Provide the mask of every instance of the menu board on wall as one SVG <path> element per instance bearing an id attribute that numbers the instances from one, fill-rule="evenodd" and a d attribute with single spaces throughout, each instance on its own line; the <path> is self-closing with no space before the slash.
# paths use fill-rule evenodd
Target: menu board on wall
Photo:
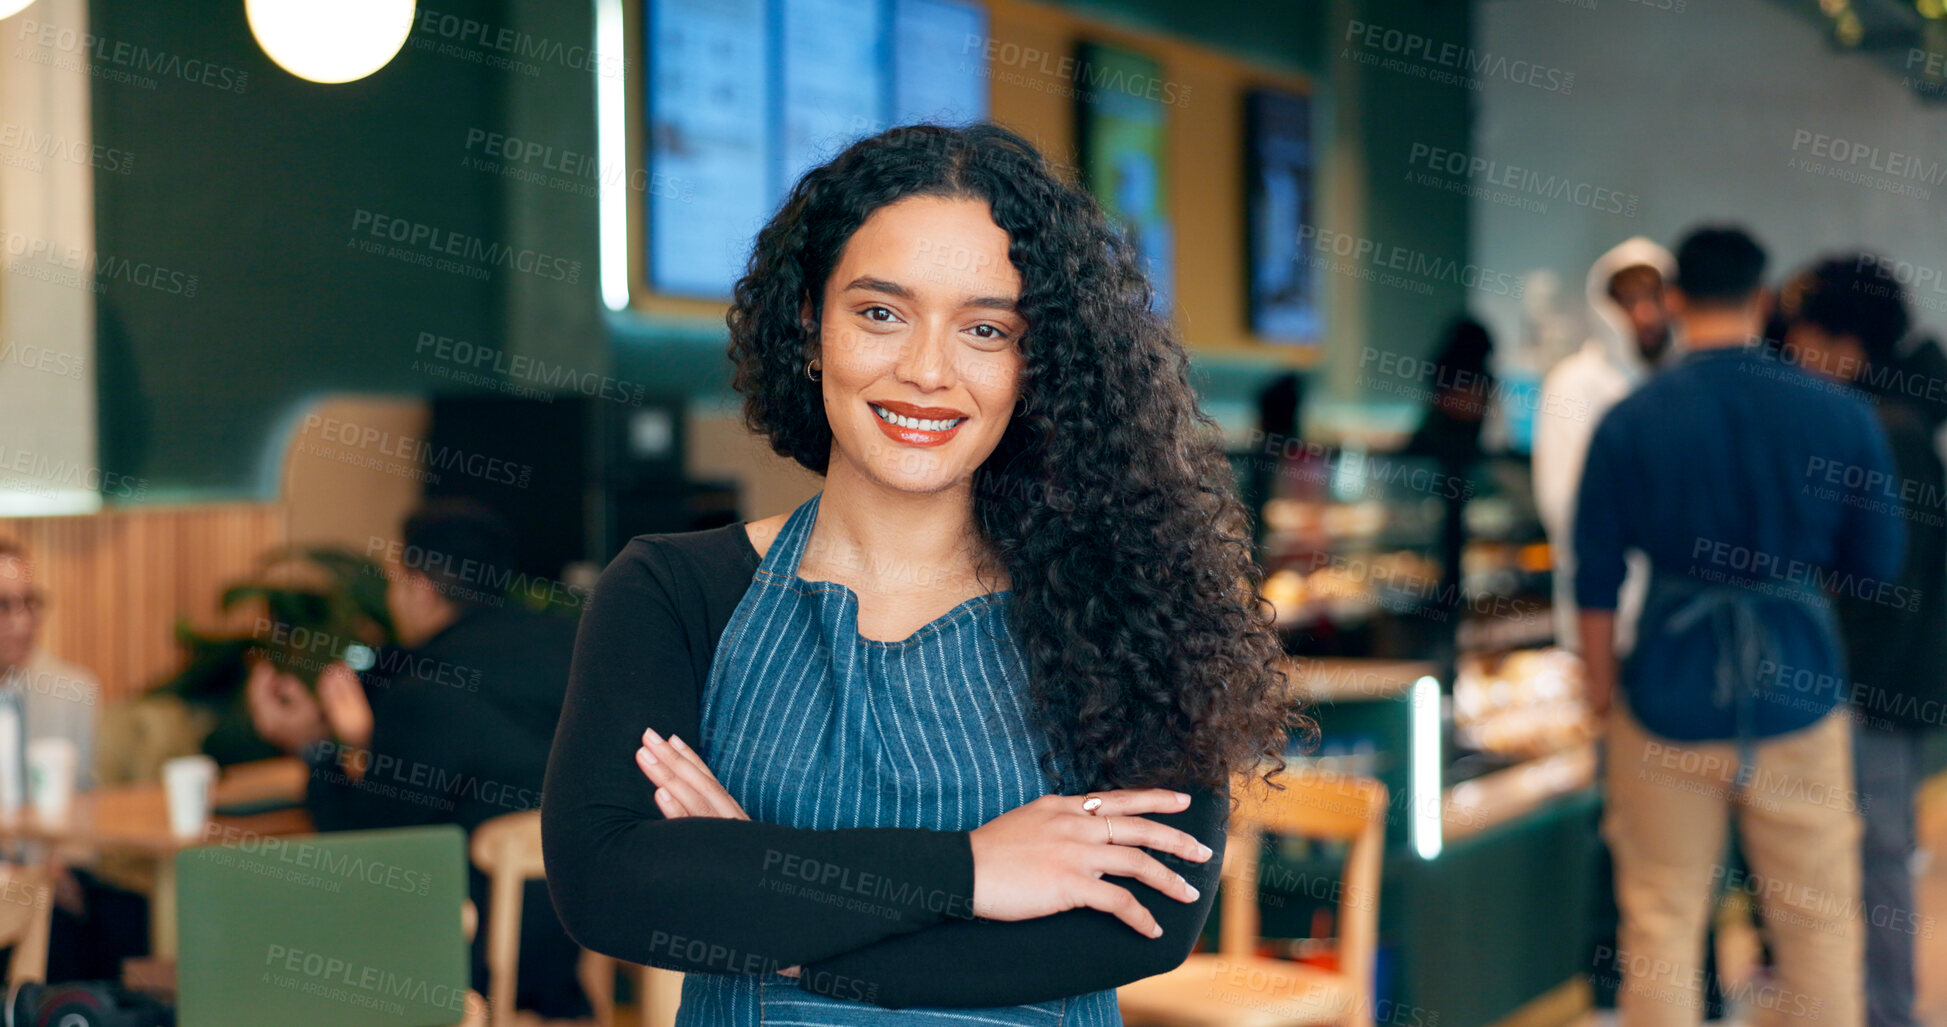
<path id="1" fill-rule="evenodd" d="M 987 117 L 989 84 L 985 8 L 968 0 L 650 0 L 648 8 L 648 159 L 653 175 L 647 197 L 649 282 L 657 293 L 726 299 L 743 271 L 756 233 L 800 176 L 855 141 L 894 125 L 923 121 L 962 123 Z"/>
<path id="2" fill-rule="evenodd" d="M 804 172 L 830 158 L 853 141 L 880 131 L 887 104 L 886 63 L 882 58 L 885 34 L 879 4 L 846 0 L 781 0 L 782 90 L 782 157 L 780 193 L 788 189 Z"/>
<path id="3" fill-rule="evenodd" d="M 1167 107 L 1162 97 L 1169 95 L 1159 62 L 1143 54 L 1101 44 L 1084 43 L 1079 47 L 1075 78 L 1079 150 L 1086 186 L 1107 214 L 1121 226 L 1146 263 L 1157 311 L 1168 313 L 1173 301 L 1173 236 L 1169 213 L 1166 151 Z"/>
<path id="4" fill-rule="evenodd" d="M 1309 99 L 1301 94 L 1256 89 L 1246 96 L 1246 134 L 1248 189 L 1249 304 L 1251 331 L 1263 340 L 1282 343 L 1316 344 L 1322 331 L 1315 271 L 1299 248 L 1303 226 L 1315 224 Z"/>
<path id="5" fill-rule="evenodd" d="M 671 183 L 673 188 L 648 190 L 649 279 L 653 288 L 664 293 L 714 298 L 727 296 L 744 266 L 755 235 L 772 208 L 773 153 L 769 138 L 770 65 L 766 53 L 766 0 L 652 0 L 649 5 L 648 148 L 653 181 Z"/>
<path id="6" fill-rule="evenodd" d="M 987 14 L 982 6 L 961 0 L 893 0 L 892 58 L 894 91 L 890 123 L 902 125 L 923 122 L 960 125 L 988 117 L 989 69 L 985 58 L 988 28 Z"/>

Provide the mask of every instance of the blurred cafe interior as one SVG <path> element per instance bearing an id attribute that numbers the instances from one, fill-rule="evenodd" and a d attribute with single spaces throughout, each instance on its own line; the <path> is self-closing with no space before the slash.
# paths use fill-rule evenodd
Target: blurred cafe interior
<path id="1" fill-rule="evenodd" d="M 1538 1027 L 1572 1024 L 1947 1024 L 1947 612 L 1947 353 L 1947 4 L 1921 0 L 0 0 L 0 933 L 8 1025 L 964 1023 Z M 1027 735 L 1116 772 L 1001 786 L 1018 751 L 970 730 L 957 661 L 1019 653 Z M 977 528 L 1019 588 L 941 592 L 926 531 L 897 533 L 901 509 Z M 1629 585 L 1687 562 L 1692 601 L 1674 614 Z M 1072 840 L 1075 882 L 1039 877 L 1034 832 Z M 919 561 L 863 620 L 859 595 L 886 555 Z M 881 282 L 871 255 L 918 238 L 913 279 Z M 1112 658 L 1209 680 L 1108 685 Z M 802 301 L 806 337 L 877 343 L 779 354 Z M 1674 730 L 1679 704 L 1736 719 L 1736 731 Z M 1005 293 L 936 315 L 928 304 L 971 281 Z M 1161 753 L 1232 784 L 1169 782 Z M 1863 552 L 1869 589 L 1819 562 Z M 1695 581 L 1762 577 L 1737 600 Z M 924 332 L 978 307 L 981 331 Z M 851 390 L 892 405 L 830 414 Z M 990 652 L 974 624 L 1022 635 Z M 1137 787 L 1194 791 L 1178 810 Z M 1164 835 L 1223 851 L 1199 863 Z"/>

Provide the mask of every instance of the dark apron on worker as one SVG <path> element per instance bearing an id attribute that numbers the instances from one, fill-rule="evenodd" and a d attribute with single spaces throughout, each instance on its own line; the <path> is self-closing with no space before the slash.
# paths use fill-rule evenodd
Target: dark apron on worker
<path id="1" fill-rule="evenodd" d="M 874 827 L 971 830 L 1052 790 L 1038 763 L 1040 737 L 1027 718 L 1027 668 L 1007 622 L 1009 592 L 990 593 L 967 600 L 904 640 L 884 643 L 859 636 L 857 595 L 838 583 L 804 581 L 796 575 L 823 493 L 797 507 L 768 551 L 721 637 L 702 702 L 699 752 L 724 786 L 753 820 L 811 829 Z M 1035 1027 L 1120 1027 L 1113 989 L 1032 1004 L 974 1009 L 887 1008 L 814 994 L 783 974 L 692 974 L 685 976 L 677 1027 L 743 1025 L 1031 1025 Z M 947 972 L 981 973 L 980 966 L 964 966 Z"/>
<path id="2" fill-rule="evenodd" d="M 1837 705 L 1845 664 L 1842 638 L 1830 599 L 1817 586 L 1795 581 L 1742 583 L 1705 581 L 1696 577 L 1652 569 L 1635 647 L 1623 668 L 1623 691 L 1632 714 L 1650 733 L 1678 741 L 1732 740 L 1740 761 L 1734 787 L 1741 792 L 1751 783 L 1759 741 L 1818 722 Z M 1711 691 L 1703 695 L 1665 662 L 1694 653 L 1705 638 L 1713 655 Z M 1800 692 L 1781 684 L 1783 672 L 1795 668 L 1815 668 L 1820 689 Z"/>

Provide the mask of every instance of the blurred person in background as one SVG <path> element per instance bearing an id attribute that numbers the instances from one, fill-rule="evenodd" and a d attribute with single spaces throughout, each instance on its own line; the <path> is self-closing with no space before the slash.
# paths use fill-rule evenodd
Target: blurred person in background
<path id="1" fill-rule="evenodd" d="M 1647 238 L 1633 236 L 1607 251 L 1592 266 L 1585 282 L 1594 331 L 1579 350 L 1560 361 L 1544 378 L 1533 447 L 1533 479 L 1537 512 L 1549 540 L 1554 561 L 1554 610 L 1558 643 L 1573 650 L 1577 645 L 1573 583 L 1573 505 L 1591 435 L 1607 410 L 1674 358 L 1673 332 L 1663 290 L 1675 267 L 1669 251 Z M 1635 597 L 1624 609 L 1640 605 L 1641 571 L 1631 575 Z M 1629 628 L 1624 624 L 1619 651 L 1626 652 Z"/>
<path id="2" fill-rule="evenodd" d="M 1463 486 L 1441 488 L 1442 518 L 1438 555 L 1441 577 L 1434 596 L 1421 606 L 1432 626 L 1428 658 L 1438 666 L 1441 680 L 1454 681 L 1458 654 L 1457 637 L 1460 612 L 1465 601 L 1463 563 L 1466 539 L 1465 507 L 1473 495 L 1472 476 L 1483 455 L 1482 432 L 1496 395 L 1496 379 L 1491 369 L 1495 343 L 1484 324 L 1468 316 L 1460 316 L 1450 323 L 1430 364 L 1434 380 L 1425 417 L 1398 455 L 1431 458 L 1447 483 L 1467 483 Z"/>
<path id="3" fill-rule="evenodd" d="M 1905 537 L 1898 511 L 1877 506 L 1862 484 L 1840 484 L 1816 497 L 1805 478 L 1808 466 L 1839 466 L 1854 483 L 1893 473 L 1892 457 L 1871 407 L 1852 390 L 1837 390 L 1753 346 L 1768 311 L 1763 249 L 1737 227 L 1704 227 L 1683 239 L 1667 299 L 1687 345 L 1684 358 L 1614 405 L 1595 430 L 1575 505 L 1576 597 L 1592 707 L 1609 711 L 1603 832 L 1614 855 L 1620 923 L 1618 1011 L 1624 1026 L 1696 1024 L 1704 926 L 1726 871 L 1726 815 L 1735 812 L 1741 849 L 1765 885 L 1758 893 L 1777 973 L 1758 995 L 1773 1015 L 1846 1027 L 1863 1022 L 1862 945 L 1858 919 L 1860 823 L 1855 814 L 1849 718 L 1835 711 L 1846 664 L 1829 590 L 1881 597 L 1899 570 Z M 1620 668 L 1614 654 L 1615 613 L 1629 549 L 1645 553 L 1651 572 L 1634 648 Z M 1784 667 L 1831 684 L 1804 690 L 1772 687 L 1767 669 Z"/>
<path id="4" fill-rule="evenodd" d="M 75 749 L 75 789 L 93 788 L 96 714 L 101 692 L 99 681 L 90 671 L 54 657 L 37 643 L 47 601 L 24 547 L 13 541 L 0 538 L 0 702 L 20 715 L 25 739 L 53 737 L 67 739 Z M 59 852 L 46 854 L 54 885 L 55 908 L 52 917 L 47 973 L 49 981 L 120 978 L 122 960 L 148 953 L 148 912 L 145 898 L 104 881 L 88 868 L 69 865 Z M 14 771 L 25 782 L 24 752 Z"/>
<path id="5" fill-rule="evenodd" d="M 546 762 L 566 686 L 577 624 L 570 618 L 531 611 L 508 601 L 504 587 L 517 565 L 517 541 L 504 520 L 474 503 L 439 499 L 419 508 L 405 522 L 397 566 L 389 568 L 386 601 L 398 646 L 377 653 L 374 668 L 361 676 L 341 661 L 322 671 L 315 696 L 295 677 L 264 661 L 255 668 L 247 686 L 253 722 L 263 737 L 312 765 L 307 803 L 320 830 L 361 830 L 454 822 L 468 832 L 496 816 L 539 807 Z M 536 880 L 523 893 L 517 1004 L 549 1018 L 580 1019 L 593 1012 L 575 976 L 580 951 L 558 923 L 544 883 Z M 474 934 L 474 987 L 487 993 L 486 931 Z M 485 924 L 488 893 L 486 876 L 470 867 L 470 895 Z"/>
<path id="6" fill-rule="evenodd" d="M 1536 418 L 1532 456 L 1532 476 L 1536 510 L 1550 544 L 1556 644 L 1578 651 L 1574 597 L 1573 506 L 1590 438 L 1603 415 L 1659 368 L 1672 361 L 1677 351 L 1663 289 L 1674 272 L 1674 260 L 1665 248 L 1646 237 L 1629 237 L 1600 256 L 1589 269 L 1584 286 L 1593 330 L 1580 349 L 1560 361 L 1544 378 Z M 1613 898 L 1613 865 L 1606 848 L 1601 848 L 1592 928 L 1592 979 L 1597 1007 L 1613 1008 L 1616 971 L 1604 954 L 1615 952 L 1617 913 Z M 1640 608 L 1647 569 L 1636 558 L 1624 580 L 1616 651 L 1626 655 L 1633 637 L 1633 615 Z M 1714 960 L 1707 960 L 1707 975 L 1711 982 L 1707 1020 L 1722 1017 L 1721 998 L 1717 992 Z"/>
<path id="7" fill-rule="evenodd" d="M 1843 597 L 1836 602 L 1845 636 L 1851 699 L 1856 712 L 1853 735 L 1856 781 L 1864 817 L 1861 906 L 1865 913 L 1867 1021 L 1874 1027 L 1911 1027 L 1915 1022 L 1914 936 L 1922 923 L 1916 910 L 1911 862 L 1915 849 L 1915 799 L 1922 776 L 1922 731 L 1940 727 L 1947 698 L 1947 532 L 1947 472 L 1933 443 L 1947 409 L 1923 400 L 1943 379 L 1947 366 L 1937 346 L 1925 341 L 1903 358 L 1897 350 L 1911 323 L 1903 288 L 1892 277 L 1877 275 L 1878 260 L 1866 253 L 1828 258 L 1796 275 L 1780 295 L 1783 354 L 1813 373 L 1863 389 L 1871 397 L 1891 449 L 1896 477 L 1879 489 L 1879 501 L 1906 501 L 1907 552 L 1897 585 L 1912 589 L 1917 601 L 1902 605 Z M 1818 486 L 1828 476 L 1821 469 L 1809 475 Z"/>

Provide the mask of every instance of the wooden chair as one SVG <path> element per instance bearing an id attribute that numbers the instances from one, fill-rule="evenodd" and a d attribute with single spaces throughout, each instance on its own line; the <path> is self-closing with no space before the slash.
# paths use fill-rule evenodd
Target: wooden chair
<path id="1" fill-rule="evenodd" d="M 1373 978 L 1382 849 L 1388 800 L 1385 785 L 1370 779 L 1311 770 L 1295 770 L 1276 776 L 1284 791 L 1269 789 L 1254 775 L 1240 775 L 1231 786 L 1241 800 L 1229 826 L 1220 894 L 1221 916 L 1218 952 L 1193 954 L 1176 970 L 1129 984 L 1118 990 L 1119 1004 L 1127 1024 L 1195 1025 L 1199 1027 L 1261 1027 L 1332 1024 L 1348 1027 L 1372 1027 L 1374 1005 Z M 1348 842 L 1337 911 L 1338 970 L 1255 955 L 1259 937 L 1258 862 L 1266 833 Z"/>
<path id="2" fill-rule="evenodd" d="M 473 833 L 469 858 L 489 877 L 488 964 L 490 975 L 489 1010 L 506 1014 L 492 1019 L 500 1027 L 513 1022 L 524 884 L 544 877 L 540 815 L 536 810 L 504 814 L 480 825 Z M 673 1023 L 682 974 L 623 962 L 583 949 L 578 974 L 601 1027 L 615 1027 L 614 978 L 619 965 L 631 968 L 635 974 L 638 1022 L 643 1027 L 665 1027 Z"/>
<path id="3" fill-rule="evenodd" d="M 0 863 L 0 947 L 13 946 L 13 953 L 8 967 L 7 984 L 9 988 L 16 983 L 45 982 L 53 904 L 52 886 L 47 866 L 43 863 L 30 864 Z"/>

